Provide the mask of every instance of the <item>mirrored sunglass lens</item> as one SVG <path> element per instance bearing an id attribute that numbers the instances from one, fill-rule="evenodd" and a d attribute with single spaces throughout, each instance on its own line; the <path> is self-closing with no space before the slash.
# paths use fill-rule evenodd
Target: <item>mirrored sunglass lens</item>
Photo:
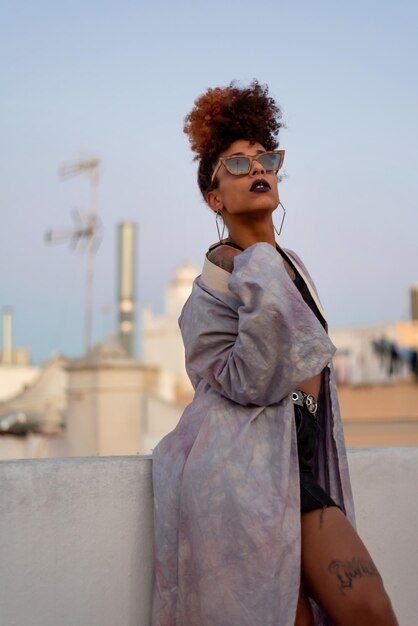
<path id="1" fill-rule="evenodd" d="M 260 156 L 258 160 L 263 167 L 267 171 L 271 171 L 275 170 L 279 167 L 280 161 L 280 154 L 267 153 Z"/>
<path id="2" fill-rule="evenodd" d="M 250 170 L 250 159 L 247 157 L 241 156 L 243 157 L 232 157 L 225 160 L 225 164 L 227 165 L 227 169 L 234 175 L 240 175 L 247 174 Z"/>

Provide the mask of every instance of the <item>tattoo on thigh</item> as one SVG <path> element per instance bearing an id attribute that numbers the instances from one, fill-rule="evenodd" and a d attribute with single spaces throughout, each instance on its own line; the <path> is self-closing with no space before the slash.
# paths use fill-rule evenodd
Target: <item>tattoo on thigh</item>
<path id="1" fill-rule="evenodd" d="M 376 567 L 372 561 L 365 560 L 359 557 L 355 557 L 350 561 L 333 560 L 328 567 L 329 572 L 337 577 L 340 589 L 344 594 L 344 589 L 353 589 L 353 581 L 356 579 L 365 578 L 374 576 L 381 577 Z"/>

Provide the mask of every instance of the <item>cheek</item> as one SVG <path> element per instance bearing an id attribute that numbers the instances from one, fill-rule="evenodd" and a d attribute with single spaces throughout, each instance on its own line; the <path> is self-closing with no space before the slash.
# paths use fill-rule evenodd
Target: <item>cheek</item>
<path id="1" fill-rule="evenodd" d="M 273 183 L 272 188 L 274 197 L 277 201 L 278 203 L 279 197 L 279 191 L 278 187 L 277 180 Z"/>
<path id="2" fill-rule="evenodd" d="M 241 198 L 242 194 L 242 190 L 237 186 L 229 185 L 224 188 L 222 196 L 224 207 L 229 211 L 233 211 L 235 207 L 239 206 L 243 203 Z"/>

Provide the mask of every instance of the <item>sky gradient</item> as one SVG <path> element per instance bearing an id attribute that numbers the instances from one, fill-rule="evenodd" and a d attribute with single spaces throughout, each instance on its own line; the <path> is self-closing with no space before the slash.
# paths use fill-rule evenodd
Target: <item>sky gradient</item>
<path id="1" fill-rule="evenodd" d="M 196 165 L 181 126 L 195 99 L 209 86 L 223 86 L 234 78 L 246 84 L 254 78 L 267 84 L 282 108 L 286 127 L 280 134 L 280 147 L 287 151 L 280 194 L 287 213 L 280 244 L 295 250 L 306 263 L 316 283 L 332 327 L 409 319 L 409 287 L 418 281 L 418 156 L 418 6 L 416 2 L 343 2 L 268 1 L 258 5 L 248 1 L 176 2 L 34 2 L 5 0 L 0 4 L 0 35 L 2 90 L 0 105 L 0 265 L 0 306 L 14 307 L 14 344 L 31 346 L 34 362 L 44 362 L 54 351 L 77 357 L 82 351 L 86 255 L 65 245 L 46 246 L 43 235 L 47 229 L 71 227 L 71 209 L 88 210 L 89 184 L 85 176 L 63 181 L 57 176 L 60 165 L 96 154 L 102 162 L 99 195 L 99 213 L 103 227 L 103 240 L 95 258 L 94 339 L 99 341 L 115 330 L 116 266 L 116 230 L 118 222 L 136 220 L 139 230 L 138 281 L 138 309 L 149 303 L 157 313 L 163 309 L 164 289 L 180 262 L 187 259 L 200 268 L 206 247 L 217 239 L 214 216 L 201 200 L 195 180 Z"/>

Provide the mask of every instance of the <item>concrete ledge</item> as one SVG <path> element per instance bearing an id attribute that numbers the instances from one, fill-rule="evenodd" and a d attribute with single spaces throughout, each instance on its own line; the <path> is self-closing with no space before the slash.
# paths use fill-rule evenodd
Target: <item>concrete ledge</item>
<path id="1" fill-rule="evenodd" d="M 13 461 L 0 462 L 0 622 L 2 626 L 144 626 L 150 624 L 150 606 L 153 554 L 151 459 L 144 457 L 89 457 L 83 458 Z"/>
<path id="2" fill-rule="evenodd" d="M 11 461 L 0 461 L 0 622 L 2 626 L 149 626 L 153 551 L 151 457 L 99 457 Z M 381 572 L 402 626 L 415 626 L 418 612 L 418 596 L 416 589 L 418 554 L 418 447 L 350 450 L 349 458 L 357 511 L 358 529 Z"/>
<path id="3" fill-rule="evenodd" d="M 349 451 L 349 461 L 356 511 L 358 531 L 377 565 L 391 599 L 401 626 L 415 626 L 418 622 L 418 596 L 417 589 L 418 567 L 418 447 L 398 447 L 392 448 L 353 449 Z"/>

